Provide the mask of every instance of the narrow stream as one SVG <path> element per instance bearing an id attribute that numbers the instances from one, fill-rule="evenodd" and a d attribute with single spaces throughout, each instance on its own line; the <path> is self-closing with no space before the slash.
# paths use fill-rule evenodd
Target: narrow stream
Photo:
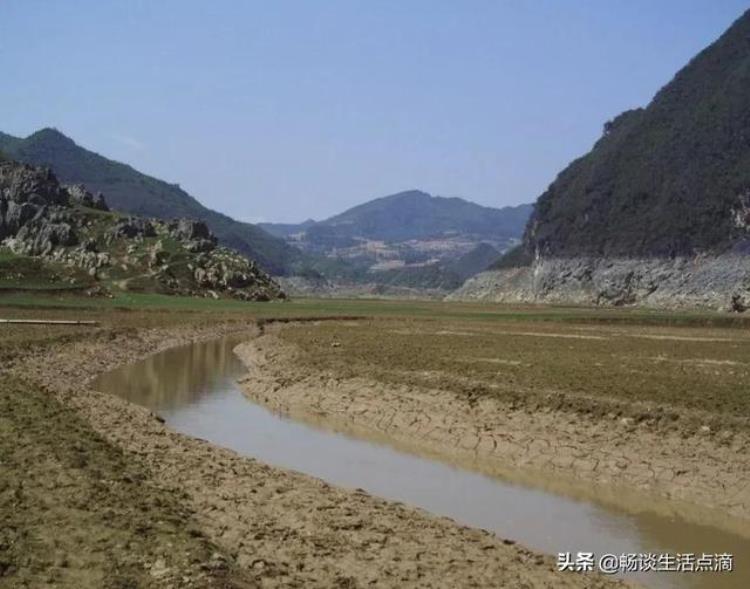
<path id="1" fill-rule="evenodd" d="M 484 528 L 536 550 L 555 555 L 561 551 L 605 553 L 733 553 L 735 569 L 733 573 L 680 573 L 654 572 L 634 577 L 648 588 L 750 588 L 750 539 L 721 530 L 651 513 L 630 513 L 592 502 L 578 500 L 458 468 L 381 445 L 318 428 L 278 416 L 244 397 L 235 382 L 246 371 L 232 350 L 240 340 L 230 337 L 217 340 L 174 348 L 101 376 L 93 387 L 117 395 L 155 411 L 176 431 L 198 437 L 276 466 L 302 472 L 345 487 L 358 487 L 380 497 L 413 505 L 473 527 Z"/>

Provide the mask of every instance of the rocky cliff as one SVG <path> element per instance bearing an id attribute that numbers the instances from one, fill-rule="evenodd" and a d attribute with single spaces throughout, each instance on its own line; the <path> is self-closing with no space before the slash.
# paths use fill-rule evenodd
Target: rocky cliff
<path id="1" fill-rule="evenodd" d="M 234 251 L 217 245 L 217 240 L 203 222 L 182 219 L 167 221 L 124 215 L 109 210 L 103 195 L 90 193 L 81 185 L 63 186 L 49 169 L 0 160 L 0 280 L 22 288 L 25 281 L 38 282 L 36 274 L 43 274 L 51 282 L 78 282 L 103 293 L 118 289 L 198 296 L 229 297 L 245 300 L 270 300 L 284 297 L 280 287 L 252 261 Z"/>
<path id="2" fill-rule="evenodd" d="M 743 312 L 750 308 L 750 254 L 729 253 L 720 256 L 704 255 L 691 257 L 659 258 L 614 258 L 560 257 L 541 258 L 529 266 L 512 267 L 481 273 L 465 282 L 463 286 L 449 296 L 449 300 L 479 300 L 509 303 L 538 303 L 615 306 L 638 305 L 660 308 L 704 308 L 726 311 Z"/>
<path id="3" fill-rule="evenodd" d="M 500 259 L 494 271 L 474 278 L 455 294 L 455 298 L 613 304 L 642 304 L 664 306 L 697 305 L 742 310 L 750 295 L 750 11 L 739 18 L 721 38 L 698 55 L 661 90 L 646 108 L 628 111 L 604 125 L 604 134 L 591 151 L 564 169 L 536 203 L 520 248 Z"/>

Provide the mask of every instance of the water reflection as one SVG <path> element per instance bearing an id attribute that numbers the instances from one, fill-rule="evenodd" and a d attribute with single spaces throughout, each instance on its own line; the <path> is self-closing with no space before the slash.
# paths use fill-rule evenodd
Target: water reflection
<path id="1" fill-rule="evenodd" d="M 232 350 L 242 340 L 239 335 L 222 339 L 172 348 L 149 357 L 133 365 L 101 375 L 93 384 L 98 390 L 111 391 L 133 403 L 147 407 L 157 412 L 177 410 L 197 402 L 203 397 L 232 384 L 245 371 L 242 363 Z"/>
<path id="2" fill-rule="evenodd" d="M 431 512 L 514 539 L 534 549 L 554 554 L 561 551 L 584 551 L 622 553 L 722 553 L 734 553 L 737 570 L 732 574 L 654 573 L 635 577 L 648 587 L 729 588 L 750 588 L 748 565 L 750 540 L 734 534 L 651 512 L 631 513 L 594 502 L 565 496 L 468 471 L 371 442 L 353 438 L 280 417 L 244 398 L 235 383 L 245 369 L 232 350 L 243 338 L 230 338 L 171 349 L 103 376 L 94 383 L 97 389 L 111 392 L 158 412 L 174 430 L 205 439 L 274 465 L 303 472 L 346 487 L 361 487 L 376 495 L 418 506 Z"/>

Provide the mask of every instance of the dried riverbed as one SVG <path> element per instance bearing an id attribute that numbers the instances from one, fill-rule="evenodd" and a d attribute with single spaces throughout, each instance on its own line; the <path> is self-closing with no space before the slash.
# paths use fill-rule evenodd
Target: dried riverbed
<path id="1" fill-rule="evenodd" d="M 220 582 L 223 586 L 304 587 L 411 586 L 512 587 L 608 587 L 617 582 L 595 576 L 562 575 L 556 572 L 552 558 L 533 553 L 484 531 L 466 528 L 408 507 L 374 498 L 365 493 L 335 488 L 319 480 L 281 470 L 171 431 L 149 411 L 109 395 L 91 390 L 85 383 L 97 374 L 171 346 L 240 331 L 252 332 L 252 326 L 235 322 L 198 326 L 187 325 L 112 331 L 101 329 L 93 337 L 78 337 L 49 341 L 42 336 L 21 355 L 13 355 L 2 368 L 25 385 L 38 387 L 54 402 L 70 409 L 103 440 L 123 453 L 123 457 L 143 470 L 151 486 L 170 498 L 177 498 L 190 511 L 183 525 L 195 525 L 197 537 L 204 535 L 219 548 L 203 569 L 204 581 L 198 581 L 190 565 L 167 549 L 145 563 L 147 585 L 176 587 L 207 586 Z M 56 586 L 76 586 L 74 575 L 62 575 Z M 43 577 L 54 564 L 40 566 Z"/>
<path id="2" fill-rule="evenodd" d="M 271 328 L 266 335 L 239 347 L 237 351 L 250 368 L 245 391 L 254 400 L 296 418 L 326 424 L 346 432 L 395 443 L 412 450 L 492 474 L 498 474 L 576 496 L 589 497 L 633 510 L 649 510 L 664 514 L 677 513 L 689 520 L 746 534 L 750 517 L 750 442 L 743 420 L 674 406 L 650 407 L 651 415 L 680 415 L 659 422 L 637 419 L 645 408 L 635 403 L 626 408 L 619 399 L 572 398 L 566 411 L 540 402 L 539 396 L 529 395 L 527 405 L 516 396 L 510 402 L 500 394 L 471 394 L 471 386 L 479 387 L 477 371 L 470 375 L 419 370 L 416 379 L 394 377 L 401 367 L 391 363 L 384 383 L 377 350 L 358 335 L 355 323 L 315 330 L 312 326 Z M 562 338 L 605 339 L 606 330 L 556 332 L 515 328 L 513 336 L 558 341 Z M 496 382 L 507 382 L 509 372 L 524 362 L 510 357 L 475 358 L 475 362 L 493 363 Z M 436 339 L 446 331 L 427 324 L 425 338 Z M 664 333 L 659 341 L 669 345 L 669 338 L 696 339 L 689 334 L 677 335 Z M 453 356 L 460 355 L 455 331 L 452 336 Z M 420 345 L 418 339 L 413 348 L 402 347 L 405 357 Z M 714 372 L 717 360 L 708 359 L 704 363 Z M 736 334 L 737 340 L 745 346 L 744 334 Z M 728 429 L 717 431 L 716 423 L 724 423 Z M 381 336 L 382 347 L 388 347 L 388 337 Z M 522 382 L 510 385 L 522 391 Z M 655 334 L 647 333 L 639 337 L 656 338 Z M 312 346 L 317 351 L 312 355 L 306 351 Z M 716 337 L 704 336 L 715 345 Z M 312 333 L 318 339 L 308 345 Z M 460 388 L 450 388 L 458 380 Z M 362 367 L 369 361 L 372 368 Z"/>

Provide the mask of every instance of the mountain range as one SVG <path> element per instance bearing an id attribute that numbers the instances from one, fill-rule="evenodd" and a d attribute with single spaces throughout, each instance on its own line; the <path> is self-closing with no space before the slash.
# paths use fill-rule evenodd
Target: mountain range
<path id="1" fill-rule="evenodd" d="M 434 196 L 418 190 L 411 190 L 374 199 L 319 222 L 309 220 L 298 225 L 263 223 L 259 226 L 276 236 L 285 237 L 304 232 L 308 240 L 314 242 L 318 239 L 338 238 L 344 241 L 359 238 L 382 241 L 397 242 L 418 239 L 422 240 L 455 234 L 470 235 L 492 241 L 501 241 L 519 237 L 522 233 L 533 205 L 525 204 L 513 207 L 495 208 L 482 206 L 457 197 L 449 198 Z"/>
<path id="2" fill-rule="evenodd" d="M 220 242 L 254 259 L 272 274 L 390 287 L 451 289 L 490 263 L 493 269 L 468 280 L 454 297 L 526 302 L 708 306 L 740 311 L 750 308 L 750 10 L 741 16 L 719 39 L 698 54 L 663 87 L 646 107 L 629 110 L 604 124 L 603 133 L 591 150 L 562 170 L 534 205 L 490 209 L 459 198 L 444 198 L 413 190 L 375 199 L 321 221 L 257 226 L 236 221 L 207 207 L 181 189 L 85 149 L 55 129 L 43 129 L 23 139 L 0 133 L 0 151 L 23 163 L 49 165 L 64 184 L 82 183 L 91 191 L 101 191 L 115 210 L 162 219 L 181 217 L 204 221 Z"/>
<path id="3" fill-rule="evenodd" d="M 46 128 L 22 138 L 0 133 L 0 150 L 15 160 L 28 164 L 49 166 L 63 184 L 84 184 L 89 191 L 105 193 L 108 204 L 115 210 L 135 215 L 165 220 L 182 217 L 205 222 L 221 244 L 248 256 L 273 275 L 310 275 L 348 282 L 449 290 L 458 286 L 464 278 L 482 270 L 520 239 L 531 205 L 497 209 L 481 206 L 462 199 L 437 197 L 415 190 L 375 199 L 320 222 L 309 220 L 299 224 L 253 224 L 240 222 L 207 207 L 178 186 L 144 174 L 128 165 L 112 160 L 86 149 L 56 129 Z"/>
<path id="4" fill-rule="evenodd" d="M 326 259 L 317 265 L 325 276 L 342 281 L 393 287 L 424 288 L 451 290 L 457 287 L 468 277 L 485 269 L 505 251 L 519 242 L 532 208 L 527 204 L 499 209 L 479 205 L 460 198 L 434 196 L 418 190 L 410 190 L 368 201 L 322 221 L 308 220 L 299 224 L 282 224 L 264 223 L 259 226 L 310 255 Z"/>

